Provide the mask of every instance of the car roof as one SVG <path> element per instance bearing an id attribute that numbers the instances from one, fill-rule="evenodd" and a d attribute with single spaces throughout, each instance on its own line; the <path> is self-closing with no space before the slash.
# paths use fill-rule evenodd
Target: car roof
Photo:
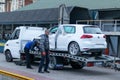
<path id="1" fill-rule="evenodd" d="M 82 26 L 80 27 L 87 26 L 93 26 L 95 25 L 91 25 L 83 24 L 62 24 L 62 26 Z"/>

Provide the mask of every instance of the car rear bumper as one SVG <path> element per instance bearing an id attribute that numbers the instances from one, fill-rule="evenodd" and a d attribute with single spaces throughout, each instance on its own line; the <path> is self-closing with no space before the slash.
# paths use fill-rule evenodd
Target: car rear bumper
<path id="1" fill-rule="evenodd" d="M 86 50 L 89 52 L 100 52 L 105 50 L 106 49 L 102 49 L 96 48 L 98 49 L 92 49 Z"/>
<path id="2" fill-rule="evenodd" d="M 94 49 L 90 48 L 84 48 L 80 51 L 83 52 L 101 52 L 105 50 L 105 48 L 92 48 Z"/>

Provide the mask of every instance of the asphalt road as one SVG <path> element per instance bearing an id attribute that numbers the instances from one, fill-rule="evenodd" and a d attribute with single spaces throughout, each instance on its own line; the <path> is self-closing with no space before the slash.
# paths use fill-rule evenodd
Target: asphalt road
<path id="1" fill-rule="evenodd" d="M 30 70 L 32 69 L 26 69 L 26 67 L 24 66 L 20 66 L 16 65 L 12 62 L 6 62 L 3 54 L 1 52 L 0 55 L 0 67 L 4 67 L 9 69 L 13 69 L 19 71 L 32 74 L 48 78 L 46 80 L 48 79 L 53 80 L 120 80 L 120 72 L 110 69 L 98 67 L 84 67 L 83 69 L 79 70 L 72 69 L 70 66 L 65 67 L 63 70 L 50 70 L 50 73 L 45 73 L 43 74 L 37 73 L 38 69 L 38 65 L 40 64 L 34 64 L 32 65 L 34 69 Z"/>

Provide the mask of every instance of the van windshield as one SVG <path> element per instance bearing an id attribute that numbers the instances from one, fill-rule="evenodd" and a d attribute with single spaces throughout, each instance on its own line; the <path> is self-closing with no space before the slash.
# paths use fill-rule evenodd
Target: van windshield
<path id="1" fill-rule="evenodd" d="M 102 34 L 102 32 L 99 27 L 95 26 L 85 26 L 83 27 L 84 33 L 95 34 Z"/>

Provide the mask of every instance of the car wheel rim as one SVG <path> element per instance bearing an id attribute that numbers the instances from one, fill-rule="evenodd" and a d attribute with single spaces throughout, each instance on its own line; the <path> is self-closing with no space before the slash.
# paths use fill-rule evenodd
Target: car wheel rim
<path id="1" fill-rule="evenodd" d="M 70 54 L 75 55 L 78 53 L 79 49 L 78 45 L 74 43 L 73 42 L 70 46 L 70 50 L 69 48 L 70 52 Z"/>

